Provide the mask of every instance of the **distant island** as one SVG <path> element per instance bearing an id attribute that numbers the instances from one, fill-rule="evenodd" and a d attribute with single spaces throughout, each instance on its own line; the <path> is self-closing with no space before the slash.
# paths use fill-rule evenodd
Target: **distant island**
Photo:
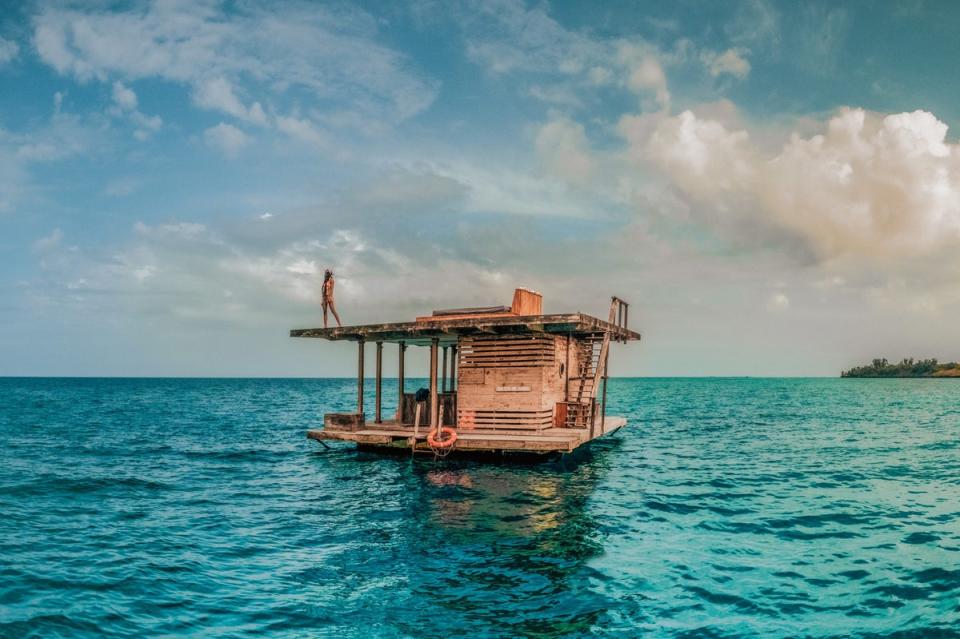
<path id="1" fill-rule="evenodd" d="M 899 363 L 890 363 L 885 359 L 874 359 L 871 364 L 852 368 L 850 370 L 841 372 L 841 377 L 862 378 L 914 378 L 937 377 L 960 377 L 960 364 L 955 362 L 939 363 L 937 359 L 927 359 L 915 360 L 911 358 L 904 359 Z"/>

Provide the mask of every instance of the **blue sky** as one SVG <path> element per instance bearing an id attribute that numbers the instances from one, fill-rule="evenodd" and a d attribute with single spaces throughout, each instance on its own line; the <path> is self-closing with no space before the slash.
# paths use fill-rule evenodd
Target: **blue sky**
<path id="1" fill-rule="evenodd" d="M 167 2 L 2 3 L 0 42 L 0 375 L 350 375 L 355 361 L 350 345 L 290 340 L 287 329 L 319 324 L 317 279 L 327 265 L 338 271 L 338 305 L 347 323 L 406 319 L 442 306 L 508 303 L 515 285 L 541 289 L 547 310 L 602 313 L 611 293 L 632 301 L 631 318 L 646 341 L 614 352 L 613 373 L 647 375 L 828 375 L 875 356 L 960 358 L 955 318 L 960 307 L 960 161 L 956 142 L 960 6 L 946 2 L 611 2 L 602 4 L 515 1 L 375 3 Z"/>

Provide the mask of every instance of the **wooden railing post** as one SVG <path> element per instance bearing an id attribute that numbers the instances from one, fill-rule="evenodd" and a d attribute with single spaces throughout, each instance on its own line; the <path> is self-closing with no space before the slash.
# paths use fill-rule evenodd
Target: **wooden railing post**
<path id="1" fill-rule="evenodd" d="M 375 377 L 375 423 L 382 423 L 382 363 L 383 341 L 376 341 L 376 348 Z"/>

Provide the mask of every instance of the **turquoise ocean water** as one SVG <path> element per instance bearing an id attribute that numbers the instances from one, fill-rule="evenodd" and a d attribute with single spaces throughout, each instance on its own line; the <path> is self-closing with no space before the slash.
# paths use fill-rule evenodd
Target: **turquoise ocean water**
<path id="1" fill-rule="evenodd" d="M 627 416 L 631 424 L 616 437 L 596 443 L 579 463 L 520 465 L 382 457 L 339 446 L 329 451 L 303 437 L 325 411 L 350 409 L 355 391 L 351 380 L 219 380 L 0 379 L 0 637 L 194 636 L 353 637 L 960 637 L 960 380 L 722 379 L 619 379 L 611 381 L 609 413 Z"/>

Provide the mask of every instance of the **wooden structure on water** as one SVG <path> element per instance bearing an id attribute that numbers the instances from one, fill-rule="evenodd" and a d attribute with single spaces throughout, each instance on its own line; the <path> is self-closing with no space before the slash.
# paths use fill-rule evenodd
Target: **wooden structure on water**
<path id="1" fill-rule="evenodd" d="M 358 343 L 358 392 L 356 413 L 325 414 L 323 428 L 308 431 L 308 437 L 317 440 L 343 440 L 367 447 L 433 452 L 565 453 L 625 425 L 625 418 L 606 415 L 606 381 L 611 343 L 640 339 L 641 335 L 628 329 L 628 304 L 613 296 L 607 321 L 580 313 L 543 315 L 541 294 L 517 288 L 511 306 L 442 310 L 410 322 L 293 330 L 290 336 L 354 341 Z M 404 372 L 405 352 L 410 345 L 430 347 L 429 390 L 419 398 L 405 388 Z M 382 418 L 382 360 L 384 343 L 398 344 L 398 409 L 391 419 Z M 370 342 L 376 346 L 375 409 L 372 421 L 364 413 L 364 350 Z"/>

